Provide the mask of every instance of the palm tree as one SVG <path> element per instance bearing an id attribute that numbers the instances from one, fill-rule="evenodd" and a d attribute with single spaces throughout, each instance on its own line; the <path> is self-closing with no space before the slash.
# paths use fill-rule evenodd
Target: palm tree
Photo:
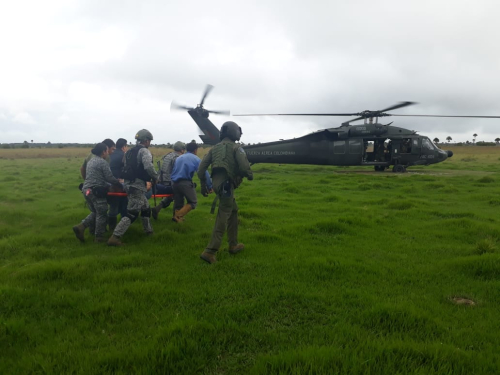
<path id="1" fill-rule="evenodd" d="M 439 140 L 437 137 L 433 139 L 433 142 L 436 144 L 440 143 L 439 142 Z"/>
<path id="2" fill-rule="evenodd" d="M 473 142 L 474 144 L 476 140 L 476 137 L 479 136 L 475 133 L 476 134 L 473 134 L 474 139 Z"/>
<path id="3" fill-rule="evenodd" d="M 449 135 L 446 139 L 448 142 L 449 143 L 452 139 L 451 135 L 450 137 Z"/>

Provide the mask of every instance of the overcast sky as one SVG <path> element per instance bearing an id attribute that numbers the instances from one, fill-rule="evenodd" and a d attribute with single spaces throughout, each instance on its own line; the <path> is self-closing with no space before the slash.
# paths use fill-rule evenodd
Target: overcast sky
<path id="1" fill-rule="evenodd" d="M 229 110 L 233 113 L 274 113 L 357 112 L 368 109 L 379 110 L 401 101 L 416 101 L 417 105 L 393 111 L 398 114 L 473 115 L 500 115 L 500 21 L 500 4 L 497 0 L 321 1 L 167 1 L 88 0 L 3 1 L 0 7 L 0 142 L 98 142 L 105 138 L 132 140 L 138 129 L 147 128 L 154 134 L 154 144 L 198 139 L 199 130 L 186 112 L 170 112 L 171 100 L 193 106 L 197 105 L 208 82 L 216 87 L 204 103 L 206 109 Z M 211 119 L 217 127 L 231 118 L 243 127 L 242 142 L 263 142 L 300 136 L 323 128 L 339 126 L 347 117 L 266 117 L 244 118 L 212 115 Z M 381 119 L 443 140 L 450 135 L 454 141 L 472 140 L 472 134 L 478 133 L 477 140 L 491 141 L 500 135 L 500 119 L 436 119 L 392 117 Z"/>

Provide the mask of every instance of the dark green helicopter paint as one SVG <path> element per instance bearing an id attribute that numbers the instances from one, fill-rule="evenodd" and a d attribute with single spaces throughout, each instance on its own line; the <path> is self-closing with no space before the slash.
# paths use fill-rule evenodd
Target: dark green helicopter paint
<path id="1" fill-rule="evenodd" d="M 441 150 L 427 137 L 407 129 L 378 123 L 378 117 L 393 116 L 412 116 L 389 114 L 384 112 L 413 104 L 412 102 L 403 102 L 380 111 L 366 111 L 358 113 L 328 114 L 278 114 L 274 116 L 360 116 L 343 123 L 341 127 L 325 129 L 297 138 L 246 146 L 244 148 L 250 163 L 275 163 L 298 164 L 351 166 L 373 166 L 377 172 L 393 166 L 393 172 L 405 172 L 407 167 L 417 165 L 427 165 L 441 162 L 452 156 L 454 152 Z M 172 107 L 186 110 L 204 134 L 199 136 L 205 144 L 214 145 L 219 142 L 219 131 L 208 118 L 210 113 L 229 113 L 225 111 L 209 111 L 203 108 L 203 103 L 206 97 L 213 87 L 208 85 L 201 102 L 196 108 L 185 107 L 172 103 Z M 437 117 L 464 117 L 499 118 L 499 116 L 446 116 L 438 115 Z M 363 119 L 365 123 L 361 125 L 350 125 L 350 122 Z M 425 117 L 434 117 L 430 115 L 414 115 Z M 368 145 L 373 144 L 373 149 Z"/>

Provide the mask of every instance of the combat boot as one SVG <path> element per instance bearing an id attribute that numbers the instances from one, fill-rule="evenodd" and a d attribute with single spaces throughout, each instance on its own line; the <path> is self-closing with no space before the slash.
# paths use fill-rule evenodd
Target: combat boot
<path id="1" fill-rule="evenodd" d="M 180 210 L 176 210 L 175 213 L 173 220 L 177 222 L 181 222 L 184 221 L 184 217 L 192 210 L 192 208 L 191 204 L 185 204 Z"/>
<path id="2" fill-rule="evenodd" d="M 163 208 L 161 202 L 158 206 L 151 208 L 152 217 L 156 220 L 158 219 L 159 212 L 160 212 L 162 208 Z"/>
<path id="3" fill-rule="evenodd" d="M 111 233 L 115 230 L 117 223 L 117 217 L 108 217 L 108 224 L 109 232 L 111 232 Z"/>
<path id="4" fill-rule="evenodd" d="M 210 264 L 216 263 L 217 262 L 216 255 L 212 253 L 210 253 L 206 251 L 204 251 L 200 256 L 201 259 Z"/>
<path id="5" fill-rule="evenodd" d="M 85 242 L 84 233 L 86 228 L 81 222 L 79 225 L 75 226 L 72 228 L 75 234 L 75 235 L 82 243 Z"/>
<path id="6" fill-rule="evenodd" d="M 120 237 L 118 237 L 114 235 L 113 235 L 108 239 L 107 244 L 109 246 L 121 246 L 125 244 L 121 242 Z"/>
<path id="7" fill-rule="evenodd" d="M 229 249 L 229 253 L 234 255 L 240 252 L 244 249 L 244 244 L 240 243 L 238 243 L 238 244 L 234 246 L 230 246 Z"/>

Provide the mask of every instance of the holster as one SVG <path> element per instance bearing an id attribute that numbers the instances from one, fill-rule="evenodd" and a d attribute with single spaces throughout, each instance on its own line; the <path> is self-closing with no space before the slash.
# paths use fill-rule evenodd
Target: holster
<path id="1" fill-rule="evenodd" d="M 106 198 L 109 191 L 109 187 L 107 186 L 99 186 L 97 187 L 93 187 L 92 190 L 93 195 L 98 198 Z"/>
<path id="2" fill-rule="evenodd" d="M 214 199 L 212 204 L 210 213 L 214 215 L 215 209 L 216 207 L 218 202 L 221 197 L 229 197 L 232 195 L 233 187 L 231 180 L 227 180 L 219 187 L 219 191 L 216 192 L 216 195 Z"/>

